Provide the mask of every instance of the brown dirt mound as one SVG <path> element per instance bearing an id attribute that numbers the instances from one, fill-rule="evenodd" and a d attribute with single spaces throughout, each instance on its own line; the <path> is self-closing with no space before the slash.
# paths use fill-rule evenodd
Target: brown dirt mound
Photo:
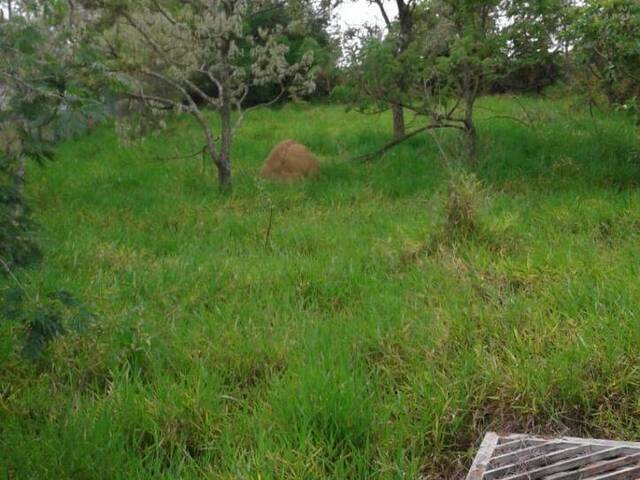
<path id="1" fill-rule="evenodd" d="M 265 178 L 276 180 L 286 180 L 290 181 L 299 179 L 310 176 L 315 176 L 319 174 L 319 165 L 317 160 L 313 154 L 304 146 L 292 140 L 285 140 L 273 148 L 260 171 L 260 175 Z"/>

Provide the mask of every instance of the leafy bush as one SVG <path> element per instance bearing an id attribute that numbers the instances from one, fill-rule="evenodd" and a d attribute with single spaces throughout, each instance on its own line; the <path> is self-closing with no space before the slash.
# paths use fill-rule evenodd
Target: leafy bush
<path id="1" fill-rule="evenodd" d="M 627 109 L 637 108 L 637 100 L 640 96 L 640 49 L 638 43 L 640 32 L 640 4 L 635 0 L 614 0 L 610 1 L 590 0 L 577 10 L 572 27 L 568 33 L 576 44 L 574 55 L 580 69 L 588 72 L 585 82 L 589 83 L 590 77 L 594 77 L 603 93 L 611 104 L 620 105 L 627 105 Z"/>
<path id="2" fill-rule="evenodd" d="M 5 274 L 17 267 L 27 266 L 40 260 L 41 254 L 34 235 L 35 225 L 31 217 L 30 211 L 21 193 L 21 180 L 14 174 L 15 167 L 9 159 L 0 153 L 0 273 Z"/>
<path id="3" fill-rule="evenodd" d="M 25 290 L 20 287 L 4 289 L 0 294 L 0 318 L 4 320 L 17 323 L 20 327 L 18 330 L 21 336 L 21 348 L 23 356 L 28 360 L 35 361 L 42 359 L 46 348 L 53 340 L 66 333 L 82 333 L 95 323 L 95 315 L 89 310 L 87 306 L 80 302 L 69 292 L 62 290 L 51 292 L 42 297 L 30 298 Z"/>

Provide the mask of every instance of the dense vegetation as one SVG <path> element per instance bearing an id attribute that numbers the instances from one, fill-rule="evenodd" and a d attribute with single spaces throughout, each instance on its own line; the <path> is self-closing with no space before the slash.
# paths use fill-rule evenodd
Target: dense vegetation
<path id="1" fill-rule="evenodd" d="M 452 478 L 467 466 L 480 434 L 489 428 L 579 434 L 631 439 L 640 437 L 638 347 L 640 336 L 638 276 L 640 154 L 634 125 L 621 114 L 590 114 L 571 100 L 513 100 L 509 96 L 482 99 L 478 127 L 482 135 L 477 176 L 481 183 L 457 180 L 459 202 L 451 202 L 449 174 L 443 166 L 438 144 L 451 156 L 459 147 L 453 132 L 414 137 L 376 163 L 362 164 L 344 161 L 377 147 L 391 117 L 345 113 L 342 107 L 293 106 L 250 113 L 233 151 L 237 162 L 236 187 L 230 195 L 213 191 L 198 159 L 166 159 L 199 144 L 199 133 L 185 118 L 172 121 L 169 133 L 128 148 L 120 147 L 108 125 L 84 138 L 59 145 L 57 162 L 33 171 L 27 194 L 37 214 L 46 261 L 42 267 L 17 274 L 31 300 L 57 288 L 77 293 L 94 310 L 94 327 L 58 337 L 38 363 L 25 363 L 15 347 L 22 335 L 19 324 L 3 319 L 1 327 L 0 469 L 20 478 L 413 478 L 421 472 L 431 478 Z M 322 178 L 297 184 L 271 184 L 256 179 L 256 171 L 273 143 L 286 136 L 306 143 L 322 158 Z M 477 204 L 474 229 L 456 229 L 454 224 L 469 197 Z M 524 117 L 523 106 L 534 124 L 529 127 L 493 115 Z"/>

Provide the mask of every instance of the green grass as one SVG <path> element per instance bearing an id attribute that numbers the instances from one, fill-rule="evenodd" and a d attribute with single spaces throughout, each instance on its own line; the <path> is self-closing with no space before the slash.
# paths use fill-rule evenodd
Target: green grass
<path id="1" fill-rule="evenodd" d="M 416 137 L 377 162 L 364 165 L 345 160 L 378 147 L 388 139 L 390 118 L 346 113 L 341 107 L 297 106 L 254 112 L 247 119 L 234 146 L 234 192 L 219 195 L 209 166 L 203 175 L 200 159 L 162 160 L 200 149 L 201 138 L 188 119 L 176 119 L 167 131 L 128 149 L 119 146 L 112 128 L 103 127 L 82 139 L 60 145 L 57 162 L 30 170 L 29 195 L 38 218 L 46 260 L 42 267 L 17 274 L 34 296 L 62 288 L 73 292 L 98 314 L 98 325 L 88 333 L 62 336 L 48 347 L 46 363 L 32 365 L 21 358 L 16 324 L 0 323 L 0 474 L 13 478 L 256 478 L 452 478 L 468 467 L 481 434 L 492 429 L 640 439 L 640 155 L 637 130 L 621 116 L 598 113 L 593 119 L 566 100 L 522 100 L 536 126 L 528 128 L 493 114 L 524 116 L 518 104 L 506 97 L 484 99 L 478 111 L 481 152 L 476 172 L 489 194 L 479 214 L 486 231 L 483 236 L 439 244 L 427 254 L 422 246 L 442 236 L 448 178 L 431 135 Z M 287 137 L 307 144 L 323 161 L 320 179 L 294 184 L 263 183 L 255 174 L 271 146 Z M 439 141 L 454 159 L 457 151 L 454 133 L 443 133 Z M 271 204 L 274 210 L 272 233 L 266 240 Z"/>

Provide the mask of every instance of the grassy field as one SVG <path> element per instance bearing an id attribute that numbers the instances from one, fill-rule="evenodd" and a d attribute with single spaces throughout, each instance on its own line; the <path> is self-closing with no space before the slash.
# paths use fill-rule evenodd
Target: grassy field
<path id="1" fill-rule="evenodd" d="M 568 100 L 485 98 L 478 109 L 481 152 L 477 168 L 480 231 L 465 238 L 449 234 L 446 219 L 448 174 L 438 148 L 455 160 L 457 147 L 453 133 L 418 136 L 373 164 L 346 161 L 387 141 L 391 118 L 347 113 L 340 106 L 293 106 L 251 113 L 234 146 L 235 189 L 228 195 L 218 194 L 212 172 L 197 159 L 166 159 L 200 149 L 202 141 L 188 119 L 176 119 L 165 133 L 128 148 L 119 146 L 113 128 L 102 127 L 85 138 L 59 146 L 58 160 L 42 169 L 32 166 L 28 192 L 38 220 L 46 259 L 42 267 L 16 274 L 34 299 L 60 287 L 73 293 L 96 313 L 96 325 L 87 332 L 61 336 L 47 347 L 47 362 L 29 363 L 19 353 L 20 326 L 0 321 L 0 478 L 140 479 L 175 478 L 336 479 L 457 478 L 469 465 L 481 435 L 489 429 L 640 439 L 640 149 L 637 130 L 624 118 L 598 112 L 592 118 Z M 296 184 L 264 183 L 255 174 L 273 144 L 286 137 L 307 144 L 322 160 L 321 178 Z M 495 115 L 514 115 L 533 124 L 526 126 Z"/>

